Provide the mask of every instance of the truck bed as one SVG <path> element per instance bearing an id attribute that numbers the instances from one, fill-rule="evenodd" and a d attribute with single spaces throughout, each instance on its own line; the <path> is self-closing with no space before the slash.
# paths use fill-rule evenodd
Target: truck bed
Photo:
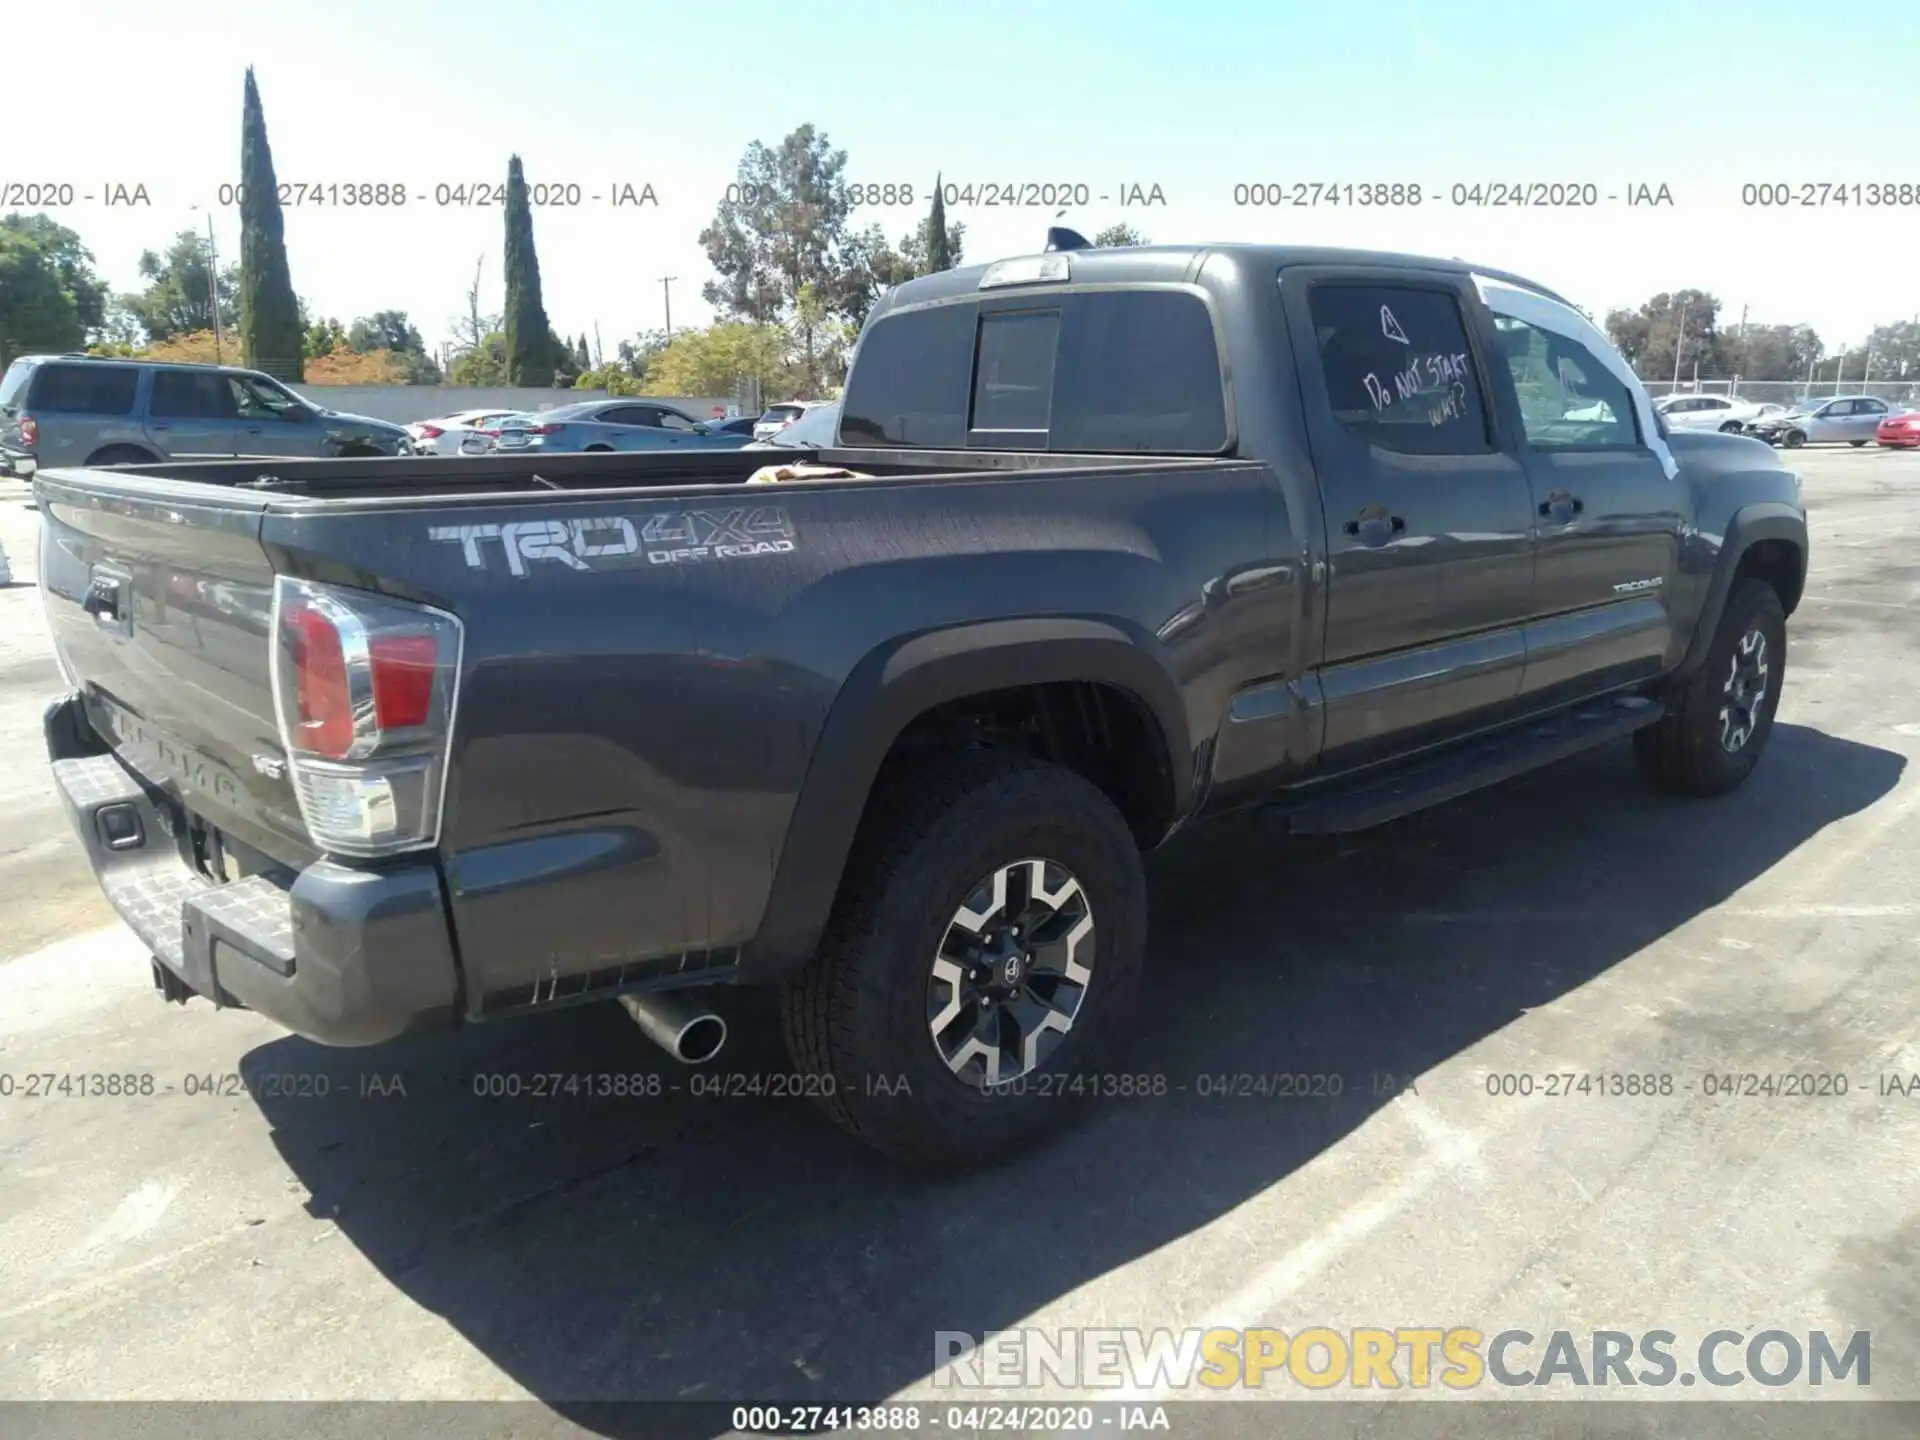
<path id="1" fill-rule="evenodd" d="M 565 491 L 609 492 L 737 485 L 765 466 L 811 461 L 841 466 L 877 478 L 909 480 L 976 479 L 999 473 L 1085 476 L 1107 470 L 1134 472 L 1188 468 L 1209 463 L 1206 457 L 1124 457 L 1007 450 L 933 451 L 882 449 L 789 450 L 489 456 L 183 461 L 102 470 L 49 471 L 43 479 L 58 486 L 63 477 L 85 477 L 83 484 L 161 493 L 178 485 L 217 486 L 313 500 L 453 498 Z M 816 481 L 808 484 L 843 485 L 852 481 Z"/>

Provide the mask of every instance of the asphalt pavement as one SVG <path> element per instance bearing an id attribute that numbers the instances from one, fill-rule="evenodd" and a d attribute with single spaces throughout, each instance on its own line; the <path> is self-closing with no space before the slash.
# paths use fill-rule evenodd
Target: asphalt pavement
<path id="1" fill-rule="evenodd" d="M 1656 798 L 1621 744 L 1361 836 L 1302 842 L 1256 814 L 1203 830 L 1153 860 L 1150 1021 L 1128 1063 L 1145 1094 L 1097 1101 L 1048 1147 L 988 1173 L 943 1182 L 899 1174 L 790 1097 L 700 1094 L 609 1004 L 358 1052 L 317 1048 L 249 1014 L 162 1003 L 138 946 L 102 902 L 50 788 L 39 709 L 61 684 L 31 583 L 36 519 L 19 484 L 0 480 L 0 531 L 17 583 L 0 594 L 0 1061 L 14 1092 L 0 1095 L 0 1399 L 538 1400 L 518 1414 L 598 1428 L 594 1400 L 952 1401 L 952 1372 L 936 1370 L 935 1334 L 1033 1327 L 1403 1327 L 1648 1332 L 1872 1333 L 1871 1383 L 1832 1397 L 1920 1400 L 1920 964 L 1920 778 L 1920 454 L 1812 449 L 1800 455 L 1812 517 L 1813 563 L 1770 750 L 1748 786 L 1717 802 Z M 659 1076 L 652 1098 L 508 1098 L 480 1093 L 555 1072 Z M 720 1073 L 749 1075 L 786 1069 L 766 1004 L 741 1004 Z M 131 1095 L 27 1094 L 26 1076 L 125 1075 Z M 1646 1095 L 1550 1078 L 1650 1076 Z M 1809 1393 L 1747 1382 L 1711 1397 L 1738 1401 Z M 1558 1383 L 1509 1394 L 1578 1401 L 1595 1392 Z M 1822 1076 L 1804 1096 L 1747 1079 Z M 1308 1394 L 1282 1375 L 1267 1394 Z"/>

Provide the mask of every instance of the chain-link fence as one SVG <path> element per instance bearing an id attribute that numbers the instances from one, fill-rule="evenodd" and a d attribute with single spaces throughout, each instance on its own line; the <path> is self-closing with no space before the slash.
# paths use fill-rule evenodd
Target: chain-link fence
<path id="1" fill-rule="evenodd" d="M 1800 381 L 1702 380 L 1696 383 L 1651 381 L 1643 382 L 1648 393 L 1655 398 L 1671 394 L 1704 394 L 1728 396 L 1755 403 L 1771 402 L 1791 405 L 1804 401 L 1820 401 L 1836 395 L 1871 395 L 1895 404 L 1920 404 L 1920 378 L 1904 380 L 1877 381 L 1817 380 L 1811 384 Z"/>

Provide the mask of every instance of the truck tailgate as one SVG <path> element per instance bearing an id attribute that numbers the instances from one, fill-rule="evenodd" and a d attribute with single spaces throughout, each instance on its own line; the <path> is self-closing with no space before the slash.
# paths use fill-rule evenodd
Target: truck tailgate
<path id="1" fill-rule="evenodd" d="M 94 729 L 121 761 L 204 823 L 282 864 L 301 866 L 314 856 L 287 773 L 272 699 L 270 637 L 273 570 L 259 539 L 263 501 L 248 493 L 176 499 L 118 494 L 109 481 L 56 474 L 40 477 L 42 586 L 52 638 Z"/>

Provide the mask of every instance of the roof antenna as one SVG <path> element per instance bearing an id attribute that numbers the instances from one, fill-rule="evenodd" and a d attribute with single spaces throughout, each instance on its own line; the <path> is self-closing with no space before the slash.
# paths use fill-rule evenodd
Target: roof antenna
<path id="1" fill-rule="evenodd" d="M 1067 227 L 1054 226 L 1047 229 L 1045 251 L 1066 251 L 1093 248 L 1091 242 L 1075 230 Z"/>

